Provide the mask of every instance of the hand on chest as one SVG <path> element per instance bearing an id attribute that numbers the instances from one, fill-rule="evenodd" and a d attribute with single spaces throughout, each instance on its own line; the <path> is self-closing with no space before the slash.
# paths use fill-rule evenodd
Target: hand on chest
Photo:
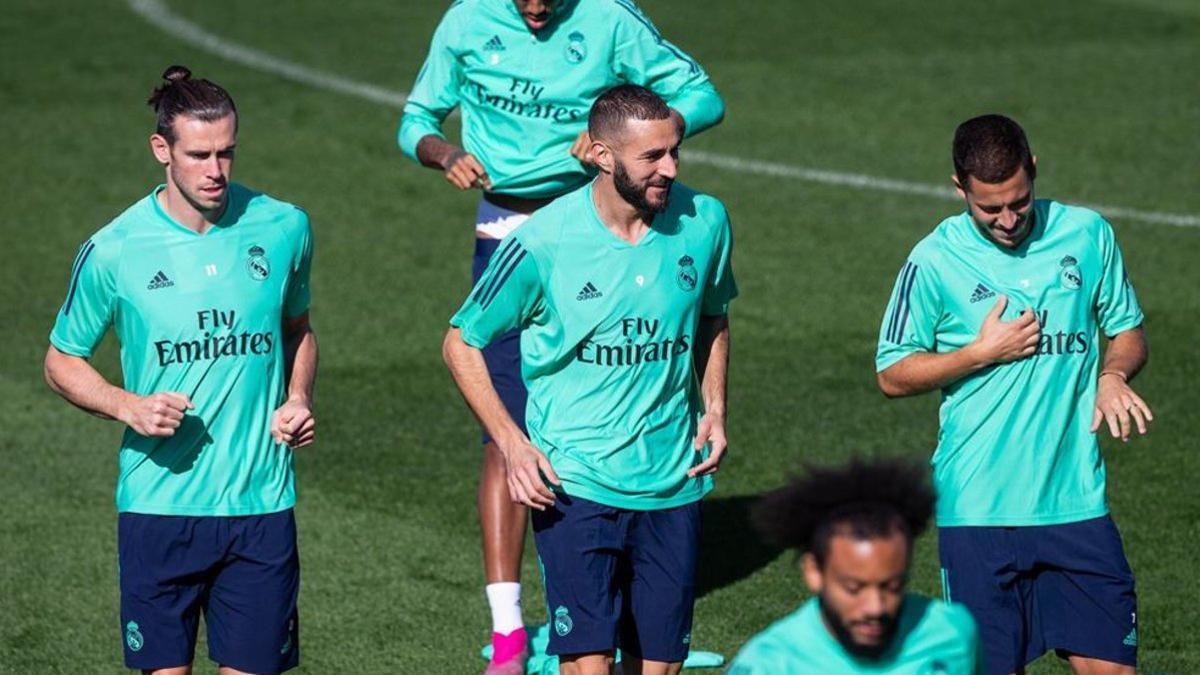
<path id="1" fill-rule="evenodd" d="M 1098 282 L 1098 267 L 1091 265 L 1080 255 L 1059 251 L 1026 256 L 1000 259 L 990 264 L 956 261 L 951 275 L 956 281 L 942 285 L 941 293 L 946 313 L 951 321 L 959 322 L 966 331 L 975 334 L 1002 294 L 1008 297 L 1007 305 L 1001 317 L 1001 321 L 1011 321 L 1027 309 L 1034 311 L 1043 332 L 1078 331 L 1090 332 L 1094 328 L 1093 305 Z"/>

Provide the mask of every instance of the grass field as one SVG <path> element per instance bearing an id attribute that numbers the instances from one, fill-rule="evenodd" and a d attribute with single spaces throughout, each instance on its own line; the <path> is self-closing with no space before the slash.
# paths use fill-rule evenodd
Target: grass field
<path id="1" fill-rule="evenodd" d="M 471 673 L 483 664 L 473 655 L 488 635 L 474 504 L 478 433 L 442 366 L 438 348 L 446 319 L 467 291 L 475 195 L 456 194 L 437 174 L 405 161 L 393 144 L 398 110 L 343 94 L 295 84 L 191 46 L 147 24 L 121 0 L 6 1 L 0 16 L 0 118 L 7 140 L 0 162 L 5 179 L 0 379 L 0 673 L 120 672 L 113 489 L 119 428 L 71 409 L 42 384 L 41 359 L 78 244 L 163 177 L 145 148 L 153 117 L 143 102 L 166 65 L 179 62 L 229 88 L 242 111 L 236 179 L 307 208 L 318 232 L 313 317 L 320 337 L 319 444 L 299 454 L 304 673 Z M 1145 673 L 1200 673 L 1195 556 L 1200 535 L 1195 384 L 1200 377 L 1195 335 L 1200 306 L 1200 189 L 1200 7 L 1189 0 L 1059 0 L 1053 3 L 860 0 L 855 3 L 644 0 L 643 7 L 665 33 L 704 64 L 729 104 L 725 123 L 688 143 L 691 148 L 743 158 L 927 183 L 946 184 L 953 125 L 974 114 L 1002 110 L 1024 123 L 1040 160 L 1039 196 L 1193 216 L 1189 227 L 1112 217 L 1144 307 L 1153 357 L 1138 385 L 1159 418 L 1149 438 L 1102 444 L 1110 469 L 1109 497 L 1138 581 L 1141 655 Z M 759 544 L 745 526 L 748 504 L 805 460 L 833 460 L 855 451 L 927 457 L 936 439 L 936 396 L 888 403 L 874 387 L 872 360 L 879 320 L 893 280 L 911 245 L 960 205 L 933 197 L 831 185 L 688 164 L 685 151 L 681 180 L 724 199 L 734 218 L 741 297 L 732 311 L 734 343 L 729 410 L 733 451 L 706 506 L 706 538 L 694 646 L 732 656 L 745 639 L 801 602 L 802 586 L 792 557 Z M 401 92 L 411 84 L 444 3 L 296 0 L 286 3 L 169 2 L 170 10 L 227 39 L 298 64 Z M 921 592 L 938 592 L 934 539 L 919 543 L 912 585 Z M 534 558 L 526 555 L 528 620 L 545 619 Z M 95 361 L 117 379 L 116 345 L 110 340 Z M 1055 658 L 1043 658 L 1034 672 L 1062 672 Z"/>

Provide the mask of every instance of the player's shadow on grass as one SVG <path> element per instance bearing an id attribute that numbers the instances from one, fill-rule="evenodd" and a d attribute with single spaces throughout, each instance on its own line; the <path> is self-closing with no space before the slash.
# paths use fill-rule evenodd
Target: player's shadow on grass
<path id="1" fill-rule="evenodd" d="M 696 598 L 703 597 L 711 592 L 725 587 L 749 576 L 772 562 L 783 550 L 764 542 L 750 522 L 750 508 L 759 500 L 759 495 L 708 498 L 702 502 L 703 532 L 697 577 Z"/>

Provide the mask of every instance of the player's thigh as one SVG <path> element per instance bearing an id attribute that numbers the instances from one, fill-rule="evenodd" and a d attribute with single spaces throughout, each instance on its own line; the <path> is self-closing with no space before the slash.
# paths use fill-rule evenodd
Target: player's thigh
<path id="1" fill-rule="evenodd" d="M 597 654 L 611 651 L 616 647 L 618 626 L 623 599 L 617 587 L 616 579 L 629 512 L 575 497 L 559 495 L 554 505 L 543 511 L 532 511 L 532 524 L 544 581 L 550 623 L 548 653 L 559 655 Z"/>
<path id="2" fill-rule="evenodd" d="M 1030 660 L 1031 655 L 1040 655 L 1045 648 L 1030 629 L 1036 618 L 1032 581 L 1025 569 L 1020 550 L 1019 528 L 966 527 L 940 527 L 938 531 L 939 553 L 944 599 L 964 605 L 970 611 L 978 626 L 989 675 L 1004 675 L 1018 671 Z"/>
<path id="3" fill-rule="evenodd" d="M 667 663 L 680 662 L 686 658 L 690 643 L 695 593 L 695 580 L 701 533 L 701 509 L 698 501 L 684 506 L 636 513 L 631 524 L 627 541 L 629 556 L 628 590 L 620 636 L 621 650 L 643 660 Z"/>
<path id="4" fill-rule="evenodd" d="M 118 544 L 120 596 L 120 628 L 126 667 L 149 670 L 183 666 L 192 663 L 201 607 L 213 570 L 219 561 L 220 551 L 203 544 L 211 540 L 214 523 L 208 518 L 121 513 L 118 517 Z"/>
<path id="5" fill-rule="evenodd" d="M 300 578 L 294 512 L 290 509 L 277 513 L 228 519 L 228 553 L 212 585 L 206 616 L 210 657 L 220 664 L 243 672 L 260 673 L 282 672 L 297 665 L 299 658 L 299 630 L 297 609 Z"/>
<path id="6" fill-rule="evenodd" d="M 1133 575 L 1124 553 L 1122 541 L 1111 517 L 1106 516 L 1085 521 L 1042 528 L 1038 546 L 1040 566 L 1045 570 L 1036 577 L 1036 590 L 1047 648 L 1055 649 L 1062 655 L 1074 654 L 1113 663 L 1136 666 L 1137 640 L 1136 620 L 1137 604 Z"/>

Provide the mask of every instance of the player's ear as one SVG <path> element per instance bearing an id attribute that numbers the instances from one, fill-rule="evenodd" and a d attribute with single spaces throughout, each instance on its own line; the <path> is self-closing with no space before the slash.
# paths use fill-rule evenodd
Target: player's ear
<path id="1" fill-rule="evenodd" d="M 615 158 L 611 147 L 606 143 L 600 140 L 592 139 L 591 148 L 591 153 L 593 162 L 600 170 L 606 173 L 612 173 L 615 165 Z"/>
<path id="2" fill-rule="evenodd" d="M 165 137 L 156 133 L 151 135 L 149 141 L 152 152 L 155 158 L 161 165 L 166 166 L 171 163 L 170 144 Z"/>
<path id="3" fill-rule="evenodd" d="M 962 199 L 966 200 L 967 198 L 966 191 L 964 187 L 960 182 L 956 174 L 951 174 L 951 180 L 955 188 L 957 193 Z"/>
<path id="4" fill-rule="evenodd" d="M 805 582 L 810 591 L 814 594 L 818 594 L 822 592 L 823 588 L 823 575 L 815 555 L 810 552 L 802 555 L 802 566 Z"/>

